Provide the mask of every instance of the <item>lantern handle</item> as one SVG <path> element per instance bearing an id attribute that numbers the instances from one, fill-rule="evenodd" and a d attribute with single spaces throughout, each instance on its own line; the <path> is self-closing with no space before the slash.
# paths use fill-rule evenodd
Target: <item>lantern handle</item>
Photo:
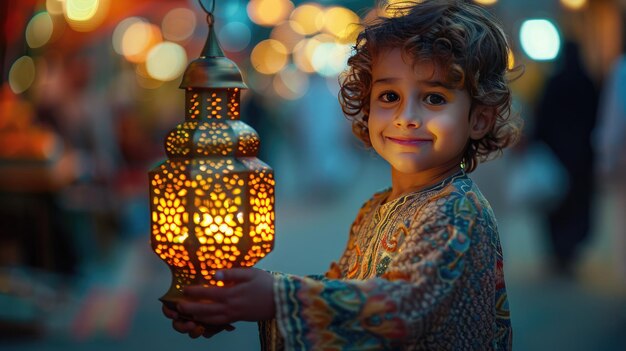
<path id="1" fill-rule="evenodd" d="M 207 0 L 199 0 L 200 4 L 203 9 L 207 14 L 212 15 L 215 9 L 215 0 L 212 0 L 212 3 L 210 11 L 206 3 L 209 1 Z"/>

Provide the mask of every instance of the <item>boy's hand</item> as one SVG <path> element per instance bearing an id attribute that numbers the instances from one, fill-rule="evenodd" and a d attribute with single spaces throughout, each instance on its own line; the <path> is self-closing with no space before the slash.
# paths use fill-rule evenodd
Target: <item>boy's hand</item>
<path id="1" fill-rule="evenodd" d="M 167 308 L 165 304 L 162 307 L 163 312 L 166 317 L 173 320 L 173 328 L 180 333 L 187 334 L 192 338 L 198 338 L 199 336 L 203 336 L 209 338 L 224 330 L 231 331 L 235 329 L 235 327 L 229 324 L 225 325 L 205 325 L 181 318 L 177 312 L 168 308 Z"/>
<path id="2" fill-rule="evenodd" d="M 178 304 L 178 312 L 190 316 L 194 322 L 206 325 L 226 325 L 238 321 L 256 321 L 273 319 L 275 315 L 275 307 L 273 289 L 274 278 L 271 274 L 265 271 L 253 268 L 233 268 L 233 269 L 218 271 L 215 277 L 224 282 L 225 287 L 215 287 L 193 286 L 184 288 L 183 292 L 188 299 Z M 192 325 L 180 325 L 187 328 Z"/>

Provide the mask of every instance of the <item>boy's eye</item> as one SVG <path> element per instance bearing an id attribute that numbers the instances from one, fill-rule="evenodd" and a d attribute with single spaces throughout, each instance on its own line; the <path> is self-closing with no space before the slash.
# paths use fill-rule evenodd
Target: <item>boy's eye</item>
<path id="1" fill-rule="evenodd" d="M 424 100 L 427 104 L 434 105 L 442 105 L 446 103 L 446 99 L 442 96 L 438 94 L 430 94 L 426 96 Z"/>
<path id="2" fill-rule="evenodd" d="M 379 96 L 379 100 L 385 102 L 394 102 L 399 100 L 399 95 L 393 92 L 384 92 Z"/>

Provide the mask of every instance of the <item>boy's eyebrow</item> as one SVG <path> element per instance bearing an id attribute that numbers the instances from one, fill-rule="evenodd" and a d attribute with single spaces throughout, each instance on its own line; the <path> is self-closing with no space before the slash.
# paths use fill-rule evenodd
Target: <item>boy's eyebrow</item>
<path id="1" fill-rule="evenodd" d="M 452 88 L 452 85 L 448 83 L 442 81 L 436 80 L 422 80 L 418 81 L 419 84 L 424 85 L 431 87 L 442 87 L 448 89 Z M 380 78 L 375 80 L 372 84 L 373 85 L 379 83 L 392 83 L 397 81 L 401 79 L 402 78 L 392 77 L 386 77 L 384 78 Z"/>

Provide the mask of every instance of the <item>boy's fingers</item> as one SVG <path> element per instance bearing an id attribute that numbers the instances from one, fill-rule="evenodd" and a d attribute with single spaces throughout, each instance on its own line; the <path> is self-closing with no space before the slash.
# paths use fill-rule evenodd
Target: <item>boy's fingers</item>
<path id="1" fill-rule="evenodd" d="M 164 305 L 162 307 L 162 311 L 167 318 L 174 319 L 178 319 L 178 313 L 175 311 L 168 308 Z"/>
<path id="2" fill-rule="evenodd" d="M 179 332 L 184 334 L 188 333 L 192 331 L 196 328 L 197 324 L 193 322 L 189 321 L 179 320 L 174 320 L 172 323 L 174 329 Z"/>
<path id="3" fill-rule="evenodd" d="M 209 303 L 184 301 L 179 303 L 178 308 L 181 313 L 188 316 L 194 320 L 198 321 L 207 322 L 211 322 L 206 319 L 215 316 L 220 315 L 224 315 L 227 311 L 225 305 L 217 303 Z"/>
<path id="4" fill-rule="evenodd" d="M 225 282 L 239 283 L 243 282 L 248 281 L 254 278 L 254 274 L 256 273 L 256 269 L 252 268 L 231 268 L 233 269 L 223 270 L 216 272 L 215 278 Z"/>
<path id="5" fill-rule="evenodd" d="M 207 287 L 200 285 L 185 287 L 183 290 L 184 295 L 189 298 L 195 300 L 202 300 L 221 301 L 228 297 L 229 293 L 228 288 L 214 287 Z"/>

